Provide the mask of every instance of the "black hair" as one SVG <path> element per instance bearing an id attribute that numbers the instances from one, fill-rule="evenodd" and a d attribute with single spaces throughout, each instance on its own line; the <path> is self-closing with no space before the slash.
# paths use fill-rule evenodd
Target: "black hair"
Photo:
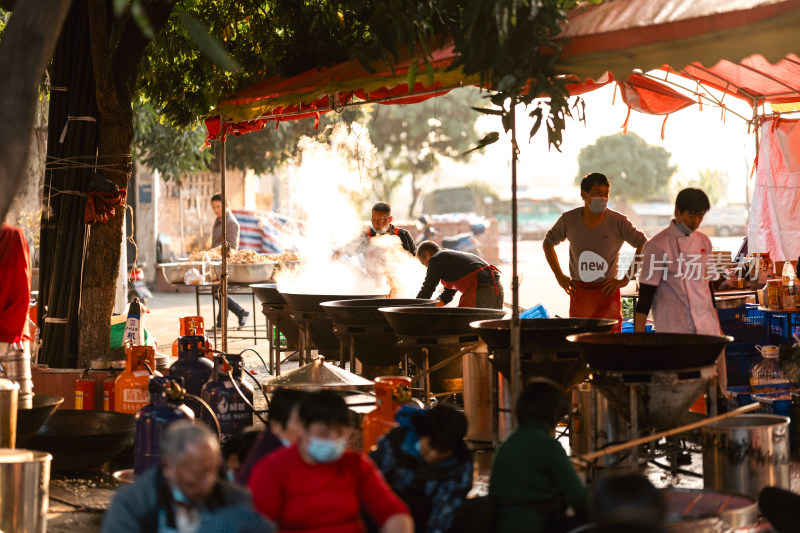
<path id="1" fill-rule="evenodd" d="M 599 526 L 645 525 L 649 524 L 653 526 L 661 525 L 665 522 L 667 513 L 666 503 L 662 494 L 642 473 L 631 471 L 611 472 L 594 482 L 593 490 L 591 512 L 594 523 Z"/>
<path id="2" fill-rule="evenodd" d="M 231 436 L 229 440 L 222 446 L 222 455 L 226 460 L 233 455 L 237 455 L 242 464 L 261 432 L 253 428 L 248 428 L 241 433 Z"/>
<path id="3" fill-rule="evenodd" d="M 300 403 L 299 412 L 299 416 L 306 428 L 315 422 L 320 422 L 329 426 L 345 426 L 349 425 L 349 413 L 347 405 L 342 397 L 338 394 L 329 390 L 322 390 L 306 394 Z"/>
<path id="4" fill-rule="evenodd" d="M 558 384 L 548 378 L 537 377 L 531 379 L 529 383 L 525 386 L 516 403 L 516 415 L 519 423 L 524 423 L 530 421 L 539 421 L 549 428 L 555 428 L 556 424 L 567 414 L 568 406 L 566 394 Z"/>
<path id="5" fill-rule="evenodd" d="M 269 416 L 268 421 L 278 423 L 282 428 L 286 428 L 288 421 L 294 408 L 303 400 L 307 393 L 301 390 L 285 388 L 279 388 L 272 396 L 269 406 Z"/>
<path id="6" fill-rule="evenodd" d="M 675 206 L 676 210 L 680 213 L 688 211 L 692 213 L 706 213 L 710 208 L 710 202 L 708 197 L 701 189 L 695 188 L 687 188 L 680 191 L 676 197 Z"/>
<path id="7" fill-rule="evenodd" d="M 215 193 L 211 198 L 211 202 L 217 201 L 222 202 L 223 199 L 221 193 Z"/>
<path id="8" fill-rule="evenodd" d="M 376 211 L 383 212 L 390 216 L 391 212 L 391 207 L 389 203 L 385 202 L 378 202 L 372 206 L 372 211 Z"/>
<path id="9" fill-rule="evenodd" d="M 440 249 L 439 245 L 432 241 L 424 241 L 418 245 L 416 252 L 417 257 L 424 253 L 429 253 L 432 255 L 436 254 Z"/>
<path id="10" fill-rule="evenodd" d="M 580 187 L 584 192 L 589 192 L 594 185 L 609 186 L 610 188 L 610 183 L 608 179 L 605 175 L 601 173 L 594 172 L 588 174 L 581 180 Z"/>
<path id="11" fill-rule="evenodd" d="M 443 453 L 456 450 L 463 441 L 467 430 L 467 419 L 462 412 L 449 405 L 441 404 L 428 411 L 424 411 L 415 418 L 414 424 L 420 437 L 429 437 L 429 443 L 432 448 Z"/>

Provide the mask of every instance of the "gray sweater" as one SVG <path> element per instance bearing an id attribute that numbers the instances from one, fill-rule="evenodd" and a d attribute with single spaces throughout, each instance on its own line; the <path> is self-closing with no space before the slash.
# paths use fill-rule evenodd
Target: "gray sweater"
<path id="1" fill-rule="evenodd" d="M 229 209 L 226 212 L 226 227 L 227 241 L 230 247 L 234 250 L 238 250 L 239 244 L 239 236 L 240 226 L 237 220 Z M 216 218 L 213 225 L 212 232 L 212 240 L 211 247 L 213 248 L 221 245 L 223 241 L 222 238 L 222 222 L 221 218 Z"/>

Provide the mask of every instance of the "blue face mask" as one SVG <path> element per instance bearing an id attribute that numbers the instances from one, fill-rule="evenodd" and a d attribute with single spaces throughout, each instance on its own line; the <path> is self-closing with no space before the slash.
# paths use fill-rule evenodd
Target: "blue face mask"
<path id="1" fill-rule="evenodd" d="M 169 483 L 173 500 L 178 503 L 188 506 L 194 506 L 195 502 L 190 499 L 177 487 Z"/>
<path id="2" fill-rule="evenodd" d="M 596 214 L 601 214 L 607 209 L 608 199 L 603 197 L 591 197 L 591 201 L 589 207 L 592 212 Z"/>
<path id="3" fill-rule="evenodd" d="M 681 222 L 677 222 L 676 224 L 679 230 L 687 236 L 691 234 L 694 231 L 688 227 L 688 226 Z"/>
<path id="4" fill-rule="evenodd" d="M 281 444 L 285 447 L 290 447 L 292 444 L 290 440 L 286 438 L 280 438 L 280 440 Z"/>
<path id="5" fill-rule="evenodd" d="M 313 460 L 320 463 L 329 463 L 338 460 L 343 454 L 346 447 L 346 443 L 344 438 L 340 439 L 325 439 L 311 436 L 309 440 L 307 451 Z"/>

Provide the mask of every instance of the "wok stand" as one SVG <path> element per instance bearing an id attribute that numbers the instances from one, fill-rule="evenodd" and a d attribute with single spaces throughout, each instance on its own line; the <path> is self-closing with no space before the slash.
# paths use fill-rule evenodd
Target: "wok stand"
<path id="1" fill-rule="evenodd" d="M 266 317 L 268 337 L 269 357 L 270 374 L 277 376 L 281 376 L 281 365 L 294 355 L 299 353 L 299 348 L 297 349 L 290 347 L 289 337 L 286 337 L 287 342 L 285 348 L 281 345 L 280 336 L 284 334 L 282 324 L 280 319 L 276 320 L 271 319 L 270 316 L 282 314 L 287 306 L 283 305 L 263 303 L 262 306 L 264 309 L 263 313 Z M 282 354 L 286 352 L 290 354 L 282 360 Z M 288 318 L 288 313 L 285 314 Z"/>

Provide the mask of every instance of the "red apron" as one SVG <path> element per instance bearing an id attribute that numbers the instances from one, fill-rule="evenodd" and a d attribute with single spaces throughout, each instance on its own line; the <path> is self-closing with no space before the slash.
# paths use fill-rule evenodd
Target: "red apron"
<path id="1" fill-rule="evenodd" d="M 574 281 L 576 289 L 570 298 L 570 305 L 569 316 L 573 318 L 603 318 L 616 319 L 619 323 L 610 331 L 618 333 L 621 332 L 622 324 L 621 303 L 620 290 L 618 289 L 608 297 L 602 293 L 602 283 L 587 283 Z"/>
<path id="2" fill-rule="evenodd" d="M 476 302 L 478 282 L 477 273 L 488 268 L 492 274 L 492 279 L 495 289 L 495 294 L 499 294 L 499 290 L 493 272 L 501 272 L 494 265 L 486 265 L 452 282 L 441 281 L 442 285 L 448 289 L 455 289 L 462 293 L 460 298 L 458 307 L 470 307 L 474 308 L 477 306 Z"/>

